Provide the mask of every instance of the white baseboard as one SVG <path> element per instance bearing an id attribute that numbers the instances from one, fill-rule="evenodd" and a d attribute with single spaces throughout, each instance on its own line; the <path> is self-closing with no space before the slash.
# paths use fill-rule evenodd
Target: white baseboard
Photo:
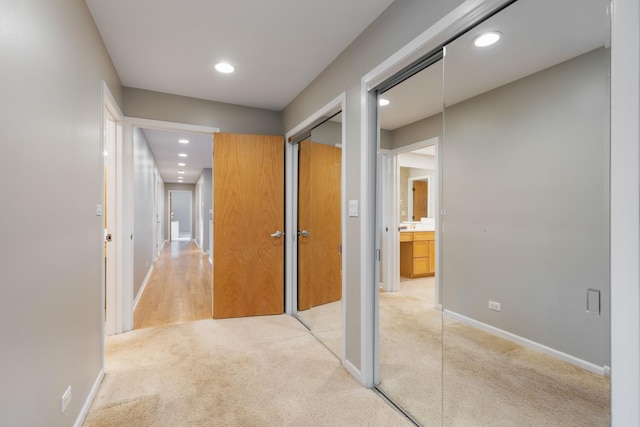
<path id="1" fill-rule="evenodd" d="M 449 310 L 444 310 L 445 317 L 451 318 L 485 331 L 528 348 L 539 351 L 543 353 L 572 364 L 579 367 L 600 375 L 605 375 L 607 371 L 607 366 L 599 366 L 592 363 L 555 349 L 503 330 L 457 313 Z"/>
<path id="2" fill-rule="evenodd" d="M 98 375 L 82 408 L 74 424 L 74 427 L 81 427 L 83 424 L 89 411 L 92 404 L 96 396 L 105 374 L 102 368 L 98 374 Z"/>
<path id="3" fill-rule="evenodd" d="M 192 239 L 193 243 L 194 242 L 198 249 L 202 250 L 200 243 L 195 239 Z"/>
<path id="4" fill-rule="evenodd" d="M 211 265 L 213 265 L 213 258 L 212 256 L 208 256 L 210 257 L 208 258 Z"/>
<path id="5" fill-rule="evenodd" d="M 134 301 L 133 309 L 134 313 L 140 298 L 144 291 L 149 280 L 151 274 L 154 268 L 153 264 L 152 264 L 148 271 L 146 276 L 140 289 Z"/>
<path id="6" fill-rule="evenodd" d="M 345 359 L 344 359 L 342 363 L 343 367 L 353 376 L 360 382 L 362 383 L 361 372 L 361 371 L 357 368 L 349 361 Z"/>
<path id="7" fill-rule="evenodd" d="M 161 251 L 163 250 L 165 245 L 168 241 L 166 240 L 165 239 L 162 243 L 161 247 Z"/>

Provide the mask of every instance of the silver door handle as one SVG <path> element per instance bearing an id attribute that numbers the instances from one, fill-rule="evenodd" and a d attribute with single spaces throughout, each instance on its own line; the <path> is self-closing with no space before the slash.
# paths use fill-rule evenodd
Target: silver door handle
<path id="1" fill-rule="evenodd" d="M 279 230 L 269 236 L 274 237 L 278 238 L 282 237 L 283 233 Z"/>
<path id="2" fill-rule="evenodd" d="M 302 230 L 300 233 L 301 236 L 306 237 L 310 235 L 310 234 L 311 233 L 306 230 Z"/>

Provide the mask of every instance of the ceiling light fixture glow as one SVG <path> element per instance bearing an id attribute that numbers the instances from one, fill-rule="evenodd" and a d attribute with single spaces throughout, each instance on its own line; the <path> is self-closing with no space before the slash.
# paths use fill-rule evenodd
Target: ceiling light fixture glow
<path id="1" fill-rule="evenodd" d="M 186 166 L 186 163 L 181 162 L 177 164 L 179 165 L 178 166 L 182 167 Z"/>
<path id="2" fill-rule="evenodd" d="M 181 153 L 177 155 L 179 155 L 179 157 L 187 157 L 187 154 L 183 153 Z"/>
<path id="3" fill-rule="evenodd" d="M 386 99 L 382 98 L 380 98 L 379 101 L 379 105 L 381 106 L 385 106 L 390 104 L 390 101 Z"/>
<path id="4" fill-rule="evenodd" d="M 182 144 L 188 144 L 189 142 L 189 140 L 185 139 L 180 139 L 178 142 Z"/>
<path id="5" fill-rule="evenodd" d="M 235 69 L 231 64 L 223 62 L 221 62 L 215 65 L 215 69 L 219 72 L 227 74 L 232 73 L 233 73 Z"/>
<path id="6" fill-rule="evenodd" d="M 186 173 L 182 170 L 179 170 L 178 173 L 179 174 L 183 174 Z"/>
<path id="7" fill-rule="evenodd" d="M 479 36 L 475 37 L 473 41 L 475 46 L 480 47 L 484 47 L 489 46 L 497 42 L 501 38 L 502 34 L 497 31 L 490 31 L 479 35 Z"/>

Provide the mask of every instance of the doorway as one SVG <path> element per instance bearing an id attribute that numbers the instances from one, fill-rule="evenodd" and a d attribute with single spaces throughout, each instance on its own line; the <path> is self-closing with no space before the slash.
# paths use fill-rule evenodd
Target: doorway
<path id="1" fill-rule="evenodd" d="M 169 190 L 169 228 L 168 232 L 170 237 L 169 241 L 190 241 L 192 238 L 192 191 Z"/>

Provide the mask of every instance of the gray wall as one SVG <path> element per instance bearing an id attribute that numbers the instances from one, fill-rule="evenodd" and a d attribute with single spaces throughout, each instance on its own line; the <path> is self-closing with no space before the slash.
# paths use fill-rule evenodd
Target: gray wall
<path id="1" fill-rule="evenodd" d="M 362 77 L 437 21 L 460 4 L 462 0 L 404 0 L 394 2 L 324 71 L 299 95 L 283 110 L 284 132 L 289 131 L 342 93 L 346 92 L 346 108 L 342 115 L 346 118 L 347 135 L 343 147 L 346 151 L 346 199 L 360 200 L 363 187 L 367 183 L 360 180 L 361 170 L 360 134 L 361 104 L 360 82 Z M 345 240 L 350 243 L 345 248 L 346 263 L 344 271 L 346 278 L 346 340 L 345 357 L 355 368 L 360 369 L 362 357 L 361 336 L 362 301 L 361 294 L 361 258 L 373 259 L 373 253 L 369 254 L 362 253 L 359 243 L 361 238 L 361 217 L 348 217 Z M 361 212 L 373 211 L 374 207 L 360 205 Z"/>
<path id="2" fill-rule="evenodd" d="M 609 184 L 608 91 L 606 83 L 608 74 L 608 51 L 599 49 L 446 109 L 443 180 L 443 207 L 447 210 L 443 247 L 444 304 L 445 308 L 602 366 L 609 364 Z M 602 290 L 603 314 L 597 317 L 586 312 L 586 295 L 588 287 Z M 488 300 L 502 302 L 502 313 L 487 310 Z M 457 83 L 445 80 L 445 85 Z"/>
<path id="3" fill-rule="evenodd" d="M 148 272 L 156 258 L 154 244 L 155 223 L 156 183 L 156 178 L 159 174 L 155 160 L 142 130 L 136 127 L 133 133 L 133 206 L 134 219 L 133 228 L 134 256 L 133 262 L 134 282 L 134 300 L 138 294 Z"/>
<path id="4" fill-rule="evenodd" d="M 131 117 L 141 118 L 204 126 L 217 127 L 222 132 L 253 134 L 283 135 L 281 116 L 280 112 L 241 106 L 187 97 L 131 88 L 126 87 L 124 91 L 124 115 Z"/>
<path id="5" fill-rule="evenodd" d="M 328 121 L 312 129 L 311 134 L 311 141 L 322 144 L 334 146 L 337 144 L 342 144 L 342 123 L 338 122 Z"/>
<path id="6" fill-rule="evenodd" d="M 191 198 L 195 193 L 188 191 L 173 191 L 170 202 L 171 202 L 171 210 L 173 213 L 173 221 L 179 221 L 179 233 L 191 231 L 191 210 L 193 202 L 192 202 Z M 174 238 L 177 236 L 171 236 Z"/>
<path id="7" fill-rule="evenodd" d="M 395 149 L 436 137 L 440 140 L 442 139 L 442 130 L 443 126 L 441 113 L 438 114 L 391 131 L 391 148 Z"/>
<path id="8" fill-rule="evenodd" d="M 102 79 L 106 80 L 117 102 L 121 102 L 121 85 L 84 1 L 78 0 L 23 0 L 2 2 L 0 17 L 0 113 L 3 117 L 0 133 L 0 192 L 4 200 L 0 223 L 0 282 L 0 361 L 0 424 L 18 426 L 68 426 L 74 423 L 100 371 L 103 341 L 101 314 L 103 218 L 96 215 L 96 205 L 102 203 L 101 132 L 102 102 Z M 64 414 L 60 414 L 60 397 L 70 384 L 72 388 L 72 400 Z"/>

